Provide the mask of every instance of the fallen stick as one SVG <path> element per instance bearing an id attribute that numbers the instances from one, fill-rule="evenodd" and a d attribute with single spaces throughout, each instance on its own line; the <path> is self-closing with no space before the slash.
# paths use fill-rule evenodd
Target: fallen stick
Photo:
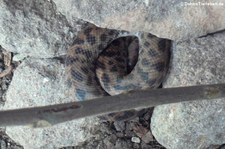
<path id="1" fill-rule="evenodd" d="M 209 99 L 207 100 L 220 98 L 225 97 L 225 84 L 216 84 L 212 85 L 207 85 L 184 87 L 173 88 L 157 89 L 153 89 L 141 90 L 125 94 L 121 94 L 116 96 L 108 96 L 91 100 L 79 102 L 74 102 L 62 104 L 40 107 L 19 109 L 3 111 L 0 111 L 0 126 L 23 125 L 30 125 L 33 127 L 40 127 L 49 126 L 75 119 L 82 118 L 89 116 L 93 116 L 102 115 L 109 113 L 128 110 L 138 108 L 143 108 L 152 107 L 165 104 L 181 102 L 188 101 L 200 100 Z"/>

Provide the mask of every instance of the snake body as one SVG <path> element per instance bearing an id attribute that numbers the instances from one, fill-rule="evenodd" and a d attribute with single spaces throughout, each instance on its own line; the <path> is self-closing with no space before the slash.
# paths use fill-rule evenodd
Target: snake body
<path id="1" fill-rule="evenodd" d="M 108 95 L 114 95 L 128 92 L 132 90 L 151 88 L 156 88 L 161 84 L 165 77 L 168 69 L 169 57 L 169 53 L 171 41 L 166 39 L 159 38 L 149 33 L 140 33 L 135 35 L 129 35 L 130 33 L 124 31 L 123 34 L 115 30 L 100 28 L 93 25 L 87 25 L 77 36 L 72 45 L 68 50 L 66 66 L 68 74 L 68 83 L 73 89 L 75 94 L 75 98 L 79 101 L 91 99 Z"/>

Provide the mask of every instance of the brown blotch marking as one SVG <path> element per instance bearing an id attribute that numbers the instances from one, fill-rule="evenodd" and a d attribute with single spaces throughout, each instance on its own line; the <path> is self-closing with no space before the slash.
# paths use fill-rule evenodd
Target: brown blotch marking
<path id="1" fill-rule="evenodd" d="M 66 59 L 66 64 L 67 66 L 80 60 L 76 57 L 68 56 Z"/>
<path id="2" fill-rule="evenodd" d="M 141 64 L 145 66 L 147 66 L 151 64 L 152 63 L 148 62 L 150 61 L 145 58 L 144 57 L 141 61 Z"/>
<path id="3" fill-rule="evenodd" d="M 125 59 L 120 57 L 116 57 L 115 60 L 121 63 L 121 62 L 125 62 Z"/>
<path id="4" fill-rule="evenodd" d="M 91 43 L 89 44 L 94 45 L 96 42 L 96 37 L 92 35 L 87 35 L 86 39 L 88 43 Z"/>
<path id="5" fill-rule="evenodd" d="M 90 76 L 88 76 L 87 83 L 89 85 L 93 83 L 93 78 Z"/>
<path id="6" fill-rule="evenodd" d="M 100 37 L 100 39 L 102 42 L 106 41 L 107 35 L 106 34 L 102 34 Z"/>
<path id="7" fill-rule="evenodd" d="M 103 44 L 101 44 L 98 46 L 98 50 L 101 51 L 102 51 L 104 47 Z"/>
<path id="8" fill-rule="evenodd" d="M 158 55 L 158 54 L 154 49 L 150 49 L 148 52 L 149 56 L 154 57 Z"/>
<path id="9" fill-rule="evenodd" d="M 102 78 L 103 82 L 110 82 L 110 78 L 108 74 L 104 73 L 103 72 Z"/>
<path id="10" fill-rule="evenodd" d="M 146 41 L 144 44 L 147 48 L 148 47 L 150 46 L 150 43 Z"/>
<path id="11" fill-rule="evenodd" d="M 109 66 L 110 65 L 113 65 L 114 64 L 113 61 L 108 61 Z"/>
<path id="12" fill-rule="evenodd" d="M 84 49 L 80 47 L 76 47 L 78 48 L 75 48 L 75 54 L 83 54 L 84 53 Z"/>
<path id="13" fill-rule="evenodd" d="M 104 62 L 103 62 L 99 59 L 96 64 L 96 66 L 102 69 L 106 69 Z"/>
<path id="14" fill-rule="evenodd" d="M 110 35 L 114 35 L 117 31 L 113 30 L 110 30 L 108 34 Z"/>
<path id="15" fill-rule="evenodd" d="M 81 67 L 82 72 L 84 73 L 88 73 L 88 69 L 85 67 Z"/>
<path id="16" fill-rule="evenodd" d="M 87 36 L 90 34 L 93 29 L 94 28 L 89 28 L 91 27 L 87 28 L 88 29 L 84 30 L 84 34 Z"/>
<path id="17" fill-rule="evenodd" d="M 87 58 L 91 58 L 93 55 L 94 54 L 90 51 L 87 50 L 85 51 L 84 52 Z"/>
<path id="18" fill-rule="evenodd" d="M 159 50 L 164 51 L 165 51 L 166 47 L 166 42 L 168 42 L 164 39 L 162 39 L 161 41 L 160 39 L 158 46 L 159 46 Z"/>
<path id="19" fill-rule="evenodd" d="M 79 44 L 84 44 L 84 40 L 79 38 L 76 38 L 73 43 L 73 45 L 77 44 L 81 45 Z"/>
<path id="20" fill-rule="evenodd" d="M 116 66 L 112 66 L 112 69 L 111 67 L 110 71 L 115 72 L 119 71 L 118 70 Z"/>
<path id="21" fill-rule="evenodd" d="M 76 80 L 82 82 L 84 79 L 81 73 L 76 70 L 72 69 L 71 70 L 71 74 L 75 81 Z"/>
<path id="22" fill-rule="evenodd" d="M 154 85 L 156 83 L 156 79 L 151 78 L 151 79 L 147 81 L 147 84 L 150 86 Z"/>
<path id="23" fill-rule="evenodd" d="M 159 62 L 151 65 L 156 69 L 154 70 L 156 70 L 160 72 L 164 71 L 165 65 L 163 62 Z"/>

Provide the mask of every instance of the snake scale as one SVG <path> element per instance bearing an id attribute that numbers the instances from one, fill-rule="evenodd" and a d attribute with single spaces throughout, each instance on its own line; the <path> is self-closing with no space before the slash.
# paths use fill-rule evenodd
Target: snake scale
<path id="1" fill-rule="evenodd" d="M 109 95 L 115 95 L 128 92 L 132 90 L 151 88 L 157 88 L 165 78 L 168 69 L 169 59 L 169 54 L 171 42 L 170 40 L 159 38 L 149 33 L 140 32 L 132 34 L 125 31 L 119 31 L 96 27 L 95 25 L 89 24 L 77 35 L 72 45 L 67 52 L 66 64 L 68 81 L 69 86 L 74 90 L 76 100 L 81 101 Z"/>

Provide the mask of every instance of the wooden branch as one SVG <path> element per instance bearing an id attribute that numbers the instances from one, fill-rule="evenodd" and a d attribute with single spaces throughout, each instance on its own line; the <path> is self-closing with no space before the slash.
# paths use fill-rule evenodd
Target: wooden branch
<path id="1" fill-rule="evenodd" d="M 164 104 L 174 103 L 186 101 L 202 100 L 207 99 L 216 99 L 225 97 L 225 84 L 217 84 L 213 85 L 206 85 L 186 87 L 173 88 L 157 89 L 150 89 L 137 91 L 119 95 L 115 96 L 109 96 L 101 98 L 86 101 L 78 102 L 74 102 L 49 106 L 30 108 L 11 110 L 4 111 L 0 111 L 0 126 L 21 125 L 31 125 L 34 127 L 40 127 L 49 126 L 71 120 L 85 117 L 90 116 L 102 115 L 108 113 L 122 111 L 137 108 L 143 108 L 152 107 Z"/>

